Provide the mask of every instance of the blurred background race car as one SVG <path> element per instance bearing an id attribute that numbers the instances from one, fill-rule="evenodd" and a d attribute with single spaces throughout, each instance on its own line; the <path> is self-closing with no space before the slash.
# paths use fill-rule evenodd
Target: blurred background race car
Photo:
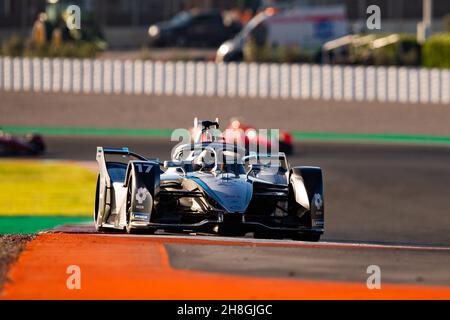
<path id="1" fill-rule="evenodd" d="M 271 152 L 272 148 L 271 129 L 266 129 L 266 131 L 261 130 L 245 123 L 243 118 L 237 117 L 231 118 L 227 127 L 223 129 L 222 136 L 225 142 L 231 144 L 236 143 L 240 145 L 245 145 L 245 148 L 248 154 L 249 150 L 261 152 L 264 151 Z M 283 152 L 288 155 L 293 154 L 294 149 L 293 146 L 293 137 L 288 131 L 279 130 L 279 150 L 277 151 Z M 191 135 L 194 139 L 199 133 L 199 128 L 193 127 L 195 128 L 191 128 Z M 209 141 L 207 137 L 200 136 L 198 140 L 202 142 L 205 141 Z M 266 148 L 266 150 L 258 150 L 262 148 Z"/>
<path id="2" fill-rule="evenodd" d="M 262 146 L 267 148 L 267 151 L 271 151 L 272 143 L 270 136 L 271 130 L 267 128 L 267 135 L 262 131 L 244 122 L 243 118 L 232 118 L 227 128 L 225 128 L 225 139 L 227 143 L 231 143 L 237 139 L 243 139 L 243 143 L 248 151 L 251 146 L 252 150 L 256 150 L 255 146 Z M 279 129 L 279 151 L 289 155 L 293 153 L 293 139 L 292 135 L 288 132 Z"/>
<path id="3" fill-rule="evenodd" d="M 42 136 L 38 134 L 28 134 L 22 137 L 12 135 L 7 133 L 0 129 L 0 156 L 30 155 L 39 155 L 43 153 L 46 149 L 44 141 Z"/>

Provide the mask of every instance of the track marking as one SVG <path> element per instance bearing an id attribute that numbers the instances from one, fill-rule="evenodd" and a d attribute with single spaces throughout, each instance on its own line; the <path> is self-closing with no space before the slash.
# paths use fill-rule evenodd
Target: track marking
<path id="1" fill-rule="evenodd" d="M 48 233 L 39 235 L 35 240 L 29 243 L 26 249 L 9 273 L 12 283 L 6 284 L 2 299 L 226 299 L 404 299 L 450 299 L 450 288 L 412 285 L 383 284 L 382 290 L 368 290 L 365 283 L 301 280 L 250 277 L 184 270 L 175 270 L 170 266 L 167 253 L 164 248 L 163 237 L 116 237 L 105 235 Z M 78 265 L 82 269 L 81 290 L 67 290 L 66 285 L 66 269 L 68 265 Z"/>
<path id="2" fill-rule="evenodd" d="M 450 252 L 450 247 L 440 246 L 419 245 L 399 244 L 367 243 L 361 242 L 339 242 L 335 241 L 305 242 L 290 240 L 275 240 L 265 239 L 243 238 L 237 238 L 214 236 L 194 235 L 196 236 L 184 235 L 171 235 L 125 235 L 127 237 L 138 238 L 148 238 L 169 243 L 215 244 L 224 245 L 267 246 L 321 248 L 352 249 L 379 249 L 402 250 L 427 251 L 446 252 Z M 116 237 L 124 235 L 120 233 L 113 234 L 103 233 L 97 233 L 91 225 L 64 225 L 47 232 L 82 233 L 86 233 L 98 236 Z"/>
<path id="3" fill-rule="evenodd" d="M 345 249 L 349 248 L 354 249 L 386 249 L 403 250 L 426 251 L 450 252 L 450 247 L 419 246 L 403 245 L 378 244 L 360 243 L 351 243 L 329 242 L 325 241 L 321 242 L 305 242 L 289 240 L 271 240 L 249 239 L 242 238 L 238 240 L 230 238 L 225 239 L 221 237 L 214 239 L 213 237 L 206 239 L 202 237 L 189 237 L 167 236 L 151 236 L 153 239 L 169 243 L 181 243 L 204 244 L 233 245 L 260 246 L 289 247 L 323 248 L 328 248 Z"/>

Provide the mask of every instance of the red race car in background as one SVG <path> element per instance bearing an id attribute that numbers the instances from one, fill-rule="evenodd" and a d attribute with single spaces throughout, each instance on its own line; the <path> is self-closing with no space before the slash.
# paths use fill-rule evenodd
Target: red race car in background
<path id="1" fill-rule="evenodd" d="M 37 155 L 42 154 L 45 150 L 45 144 L 43 139 L 41 135 L 37 134 L 28 134 L 23 137 L 14 136 L 5 132 L 0 128 L 0 156 L 5 156 L 28 155 Z"/>
<path id="2" fill-rule="evenodd" d="M 270 137 L 270 129 L 267 129 L 267 136 L 261 132 L 257 129 L 247 124 L 243 123 L 242 119 L 238 118 L 232 118 L 227 128 L 225 128 L 224 135 L 225 140 L 228 144 L 238 139 L 243 139 L 247 150 L 248 150 L 250 145 L 266 146 L 268 151 L 270 151 L 272 143 Z M 279 151 L 289 155 L 293 153 L 293 139 L 292 135 L 288 132 L 280 130 L 279 133 Z"/>
<path id="3" fill-rule="evenodd" d="M 252 150 L 257 150 L 255 146 L 265 146 L 267 152 L 271 151 L 271 147 L 272 143 L 270 137 L 270 129 L 266 131 L 267 136 L 254 127 L 244 124 L 241 118 L 232 118 L 228 126 L 223 131 L 221 138 L 227 143 L 234 144 L 232 143 L 238 142 L 245 145 L 247 152 L 250 150 L 250 146 L 252 146 Z M 279 152 L 283 152 L 288 155 L 293 153 L 293 136 L 288 132 L 280 130 L 279 133 Z M 195 141 L 200 142 L 210 141 L 212 138 L 201 135 L 197 136 L 201 129 L 199 127 L 191 128 L 191 135 Z M 219 127 L 218 118 L 213 124 Z M 195 123 L 200 123 L 197 119 Z"/>

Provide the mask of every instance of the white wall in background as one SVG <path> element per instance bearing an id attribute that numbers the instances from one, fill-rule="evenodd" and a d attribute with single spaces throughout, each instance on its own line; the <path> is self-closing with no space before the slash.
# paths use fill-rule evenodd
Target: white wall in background
<path id="1" fill-rule="evenodd" d="M 344 66 L 336 65 L 231 63 L 225 64 L 217 64 L 210 62 L 169 62 L 102 60 L 16 58 L 0 57 L 0 90 L 7 91 L 59 92 L 108 94 L 163 95 L 192 96 L 247 97 L 294 99 L 321 99 L 328 100 L 397 102 L 404 103 L 450 103 L 450 70 L 403 67 Z"/>

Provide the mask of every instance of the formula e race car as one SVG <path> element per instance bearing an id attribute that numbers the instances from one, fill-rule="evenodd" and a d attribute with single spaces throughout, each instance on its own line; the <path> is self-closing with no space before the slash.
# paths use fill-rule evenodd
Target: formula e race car
<path id="1" fill-rule="evenodd" d="M 107 228 L 125 230 L 129 233 L 141 231 L 152 233 L 159 229 L 170 231 L 211 232 L 223 235 L 243 235 L 248 232 L 254 232 L 255 237 L 272 238 L 288 237 L 299 240 L 318 241 L 324 230 L 324 205 L 322 171 L 317 167 L 290 167 L 284 153 L 270 154 L 255 154 L 246 155 L 245 148 L 214 139 L 208 142 L 191 142 L 177 145 L 173 150 L 171 160 L 162 163 L 157 159 L 148 159 L 125 148 L 121 149 L 98 147 L 96 156 L 99 168 L 95 199 L 94 221 L 97 231 L 106 231 Z M 206 134 L 213 127 L 219 128 L 218 122 L 202 121 L 203 130 Z"/>
<path id="2" fill-rule="evenodd" d="M 29 134 L 23 137 L 14 136 L 5 132 L 0 128 L 0 156 L 6 156 L 29 155 L 37 155 L 42 154 L 45 150 L 45 146 L 44 141 L 41 135 L 37 134 Z"/>

